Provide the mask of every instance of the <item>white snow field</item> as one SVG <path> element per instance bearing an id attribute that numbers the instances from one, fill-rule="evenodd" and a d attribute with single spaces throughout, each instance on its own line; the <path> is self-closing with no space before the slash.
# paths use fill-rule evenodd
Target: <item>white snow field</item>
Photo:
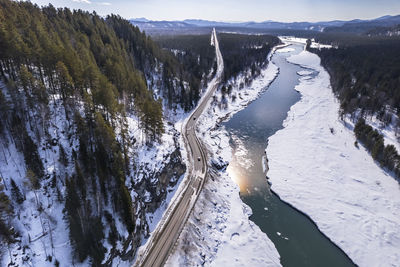
<path id="1" fill-rule="evenodd" d="M 166 266 L 197 266 L 201 265 L 210 266 L 281 266 L 280 257 L 272 241 L 248 218 L 251 214 L 251 209 L 241 201 L 239 194 L 239 188 L 229 176 L 225 169 L 217 172 L 212 172 L 205 185 L 183 231 L 180 236 L 174 252 L 166 262 Z M 270 62 L 259 77 L 255 78 L 249 86 L 240 87 L 244 82 L 244 74 L 231 83 L 233 87 L 232 95 L 226 98 L 226 102 L 221 108 L 222 96 L 220 90 L 216 94 L 217 101 L 210 103 L 206 112 L 199 118 L 198 133 L 204 141 L 212 157 L 211 162 L 226 165 L 232 157 L 232 152 L 229 142 L 229 137 L 224 127 L 216 127 L 217 122 L 225 120 L 244 108 L 252 101 L 256 99 L 263 90 L 271 83 L 278 73 L 278 67 Z M 269 57 L 274 53 L 274 49 Z"/>
<path id="2" fill-rule="evenodd" d="M 357 148 L 354 144 L 356 140 L 351 128 L 347 128 L 338 116 L 339 104 L 331 89 L 329 75 L 320 65 L 320 60 L 317 55 L 304 51 L 297 55 L 290 57 L 288 61 L 319 72 L 315 78 L 304 76 L 300 79 L 300 84 L 294 88 L 302 94 L 301 100 L 292 106 L 284 123 L 284 128 L 271 137 L 266 150 L 269 161 L 268 177 L 272 183 L 272 189 L 284 200 L 311 217 L 321 231 L 349 255 L 358 266 L 400 266 L 400 190 L 399 183 L 376 164 L 368 153 L 361 145 Z"/>

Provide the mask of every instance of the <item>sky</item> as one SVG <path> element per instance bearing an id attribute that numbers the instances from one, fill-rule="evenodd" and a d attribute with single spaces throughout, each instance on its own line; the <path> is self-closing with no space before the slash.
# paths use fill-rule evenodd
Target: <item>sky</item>
<path id="1" fill-rule="evenodd" d="M 240 1 L 236 0 L 31 0 L 31 2 L 36 3 L 40 6 L 49 4 L 50 3 L 56 7 L 68 7 L 72 9 L 81 9 L 91 11 L 95 10 L 99 15 L 118 14 L 127 19 L 144 17 L 153 20 L 168 20 L 201 19 L 220 21 L 263 21 L 270 20 L 286 22 L 303 21 L 308 21 L 312 22 L 333 20 L 370 19 L 379 17 L 385 15 L 400 15 L 400 0 L 244 0 Z"/>

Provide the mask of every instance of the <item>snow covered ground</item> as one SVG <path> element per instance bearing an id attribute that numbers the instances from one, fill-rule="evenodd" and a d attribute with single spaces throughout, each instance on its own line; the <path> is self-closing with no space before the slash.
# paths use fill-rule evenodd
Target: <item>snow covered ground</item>
<path id="1" fill-rule="evenodd" d="M 243 87 L 245 74 L 231 83 L 233 87 L 231 95 L 223 97 L 219 90 L 216 94 L 215 101 L 211 101 L 207 110 L 199 119 L 198 135 L 202 137 L 211 155 L 210 165 L 219 166 L 222 170 L 212 169 L 208 179 L 189 219 L 178 241 L 174 252 L 167 261 L 166 266 L 195 266 L 199 265 L 212 266 L 280 266 L 280 257 L 274 245 L 262 231 L 248 218 L 251 213 L 250 208 L 242 202 L 239 196 L 239 188 L 232 180 L 224 168 L 233 156 L 229 142 L 229 136 L 224 128 L 217 125 L 218 121 L 225 120 L 248 105 L 252 101 L 271 83 L 278 73 L 278 68 L 271 62 L 250 85 Z"/>
<path id="2" fill-rule="evenodd" d="M 306 44 L 307 40 L 307 38 L 301 38 L 290 36 L 280 36 L 279 38 L 285 43 L 289 43 L 293 42 L 302 44 Z M 333 46 L 331 45 L 325 44 L 321 44 L 317 42 L 316 43 L 314 39 L 311 39 L 311 43 L 310 47 L 313 48 L 321 49 L 324 48 L 333 48 Z"/>
<path id="3" fill-rule="evenodd" d="M 271 137 L 266 151 L 269 159 L 269 168 L 268 176 L 272 184 L 272 188 L 282 199 L 309 215 L 323 233 L 347 253 L 358 266 L 400 266 L 400 188 L 398 182 L 379 167 L 365 149 L 360 145 L 358 149 L 354 144 L 356 140 L 352 130 L 344 125 L 338 118 L 339 104 L 332 92 L 328 74 L 320 65 L 320 60 L 317 55 L 304 51 L 298 55 L 290 57 L 289 61 L 317 71 L 318 75 L 312 79 L 305 71 L 299 85 L 294 88 L 302 93 L 301 101 L 292 106 L 284 123 L 284 128 Z"/>

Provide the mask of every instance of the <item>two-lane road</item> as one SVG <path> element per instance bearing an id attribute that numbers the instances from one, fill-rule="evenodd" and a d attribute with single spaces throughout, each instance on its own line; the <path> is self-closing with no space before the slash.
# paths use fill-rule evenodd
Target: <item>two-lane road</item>
<path id="1" fill-rule="evenodd" d="M 223 61 L 218 42 L 215 29 L 214 28 L 211 37 L 216 50 L 217 66 L 217 71 L 213 80 L 209 83 L 207 91 L 200 101 L 197 107 L 182 127 L 182 131 L 188 155 L 189 163 L 189 174 L 183 182 L 184 188 L 171 204 L 165 213 L 161 221 L 154 232 L 151 236 L 145 249 L 139 256 L 134 266 L 161 266 L 165 263 L 181 232 L 200 193 L 206 179 L 207 173 L 207 154 L 201 142 L 196 134 L 196 122 L 206 108 L 211 97 L 215 92 L 221 79 L 223 71 Z"/>

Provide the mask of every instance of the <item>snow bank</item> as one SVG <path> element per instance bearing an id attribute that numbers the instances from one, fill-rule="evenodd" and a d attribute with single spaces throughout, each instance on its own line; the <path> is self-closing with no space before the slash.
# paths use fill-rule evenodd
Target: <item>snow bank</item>
<path id="1" fill-rule="evenodd" d="M 215 126 L 217 121 L 226 121 L 236 113 L 249 105 L 252 101 L 256 100 L 261 93 L 271 84 L 278 74 L 279 68 L 270 61 L 273 53 L 286 48 L 279 48 L 284 46 L 278 46 L 268 55 L 269 62 L 268 66 L 261 71 L 260 75 L 253 80 L 249 85 L 245 85 L 245 81 L 247 76 L 246 73 L 239 75 L 236 79 L 228 81 L 228 84 L 232 85 L 232 93 L 225 96 L 225 101 L 220 89 L 215 94 L 215 101 L 211 101 L 208 110 L 204 112 L 201 119 L 207 121 L 202 123 L 200 132 L 203 132 L 203 127 L 209 127 L 210 130 Z"/>
<path id="2" fill-rule="evenodd" d="M 176 245 L 175 251 L 168 259 L 166 266 L 194 266 L 198 265 L 215 266 L 280 266 L 280 257 L 274 245 L 262 231 L 248 218 L 251 213 L 250 208 L 241 201 L 238 187 L 229 176 L 225 169 L 218 172 L 212 169 L 191 215 Z M 240 85 L 244 80 L 244 74 L 233 83 L 232 95 L 226 96 L 223 108 L 218 104 L 224 101 L 220 90 L 216 94 L 216 100 L 211 102 L 207 110 L 199 119 L 198 135 L 201 136 L 212 156 L 210 165 L 222 167 L 230 161 L 232 153 L 229 143 L 229 137 L 224 127 L 216 126 L 218 121 L 225 120 L 257 98 L 260 93 L 271 83 L 278 73 L 278 68 L 273 63 L 269 63 L 268 67 L 262 71 L 261 75 L 248 86 L 240 89 Z"/>
<path id="3" fill-rule="evenodd" d="M 300 70 L 302 71 L 298 71 L 297 74 L 300 76 L 307 76 L 313 73 L 313 71 L 305 70 Z"/>
<path id="4" fill-rule="evenodd" d="M 293 48 L 288 47 L 284 48 L 277 50 L 277 53 L 286 53 L 295 51 L 295 49 Z"/>
<path id="5" fill-rule="evenodd" d="M 361 145 L 358 149 L 354 144 L 355 140 L 353 132 L 338 119 L 339 104 L 332 93 L 328 74 L 320 65 L 319 57 L 303 50 L 299 55 L 290 57 L 288 61 L 319 71 L 315 78 L 302 77 L 299 85 L 294 88 L 302 93 L 302 99 L 292 107 L 284 124 L 284 128 L 271 137 L 266 151 L 269 159 L 269 176 L 273 189 L 281 198 L 309 215 L 323 233 L 345 251 L 354 262 L 360 266 L 398 266 L 400 259 L 400 191 L 399 184 L 376 164 L 368 153 Z"/>

